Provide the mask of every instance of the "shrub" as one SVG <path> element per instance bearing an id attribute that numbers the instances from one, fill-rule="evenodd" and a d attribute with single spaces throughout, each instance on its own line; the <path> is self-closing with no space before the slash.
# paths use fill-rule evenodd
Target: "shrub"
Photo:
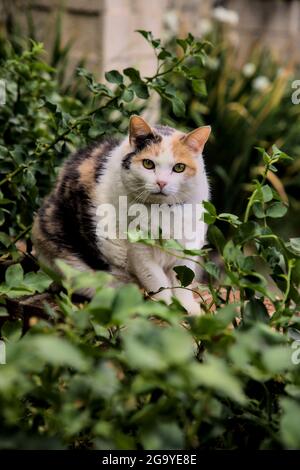
<path id="1" fill-rule="evenodd" d="M 260 146 L 269 150 L 275 144 L 294 157 L 295 161 L 279 166 L 279 179 L 274 175 L 270 175 L 277 183 L 277 189 L 290 200 L 292 215 L 282 227 L 282 223 L 277 228 L 286 236 L 292 231 L 296 236 L 299 231 L 299 162 L 300 150 L 299 141 L 300 119 L 300 107 L 291 104 L 292 84 L 295 73 L 290 65 L 285 67 L 274 60 L 270 52 L 255 47 L 243 66 L 238 66 L 237 49 L 228 43 L 221 31 L 216 29 L 208 37 L 215 45 L 206 61 L 204 68 L 200 66 L 199 60 L 194 60 L 194 66 L 190 69 L 196 78 L 187 82 L 177 75 L 172 77 L 172 82 L 186 106 L 186 114 L 179 121 L 166 101 L 162 101 L 162 114 L 165 122 L 189 129 L 202 125 L 213 123 L 213 135 L 206 148 L 206 160 L 212 181 L 212 197 L 219 211 L 239 213 L 243 209 L 242 202 L 251 189 L 248 184 L 252 177 L 261 173 L 262 169 L 255 147 Z"/>
<path id="2" fill-rule="evenodd" d="M 57 174 L 57 169 L 65 157 L 73 150 L 93 139 L 99 138 L 103 135 L 123 133 L 127 131 L 128 117 L 141 109 L 152 91 L 168 99 L 172 105 L 175 113 L 181 112 L 185 105 L 176 95 L 176 91 L 165 78 L 176 72 L 187 78 L 185 68 L 193 57 L 204 57 L 206 45 L 194 40 L 192 36 L 182 42 L 183 56 L 179 58 L 164 48 L 159 39 L 154 39 L 150 32 L 140 31 L 153 48 L 157 56 L 157 72 L 151 77 L 142 78 L 138 70 L 131 68 L 124 69 L 123 74 L 115 70 L 106 73 L 107 84 L 98 84 L 92 74 L 82 68 L 78 70 L 78 75 L 85 81 L 91 96 L 89 101 L 83 105 L 79 100 L 58 93 L 58 84 L 56 80 L 56 71 L 41 60 L 42 45 L 32 42 L 30 50 L 18 52 L 6 41 L 2 40 L 0 63 L 0 75 L 6 83 L 6 104 L 0 108 L 0 126 L 1 130 L 0 147 L 1 168 L 0 173 L 0 225 L 2 229 L 1 241 L 4 241 L 3 253 L 7 248 L 9 243 L 5 234 L 19 237 L 21 233 L 27 233 L 30 227 L 34 210 L 40 205 L 42 199 L 48 192 Z"/>
<path id="3" fill-rule="evenodd" d="M 209 226 L 209 245 L 199 252 L 185 250 L 176 242 L 165 242 L 159 247 L 181 257 L 202 256 L 201 266 L 208 276 L 208 284 L 197 286 L 197 294 L 202 298 L 204 289 L 209 291 L 211 301 L 202 301 L 204 316 L 188 317 L 175 299 L 171 306 L 145 299 L 137 286 L 130 284 L 117 289 L 108 287 L 110 276 L 105 273 L 79 273 L 61 262 L 63 290 L 51 294 L 51 279 L 42 272 L 29 272 L 14 242 L 28 232 L 34 210 L 47 190 L 61 160 L 72 148 L 95 137 L 124 130 L 129 114 L 147 104 L 149 92 L 153 90 L 171 102 L 175 113 L 182 114 L 184 105 L 169 82 L 174 73 L 183 75 L 186 80 L 195 80 L 186 64 L 205 57 L 205 45 L 194 40 L 192 36 L 178 42 L 184 52 L 180 58 L 168 51 L 150 33 L 141 32 L 153 47 L 158 59 L 158 71 L 153 77 L 142 78 L 137 70 L 111 71 L 105 75 L 114 88 L 99 83 L 85 69 L 80 72 L 93 96 L 93 103 L 83 110 L 81 103 L 69 97 L 56 95 L 55 70 L 49 69 L 38 57 L 42 47 L 36 44 L 19 56 L 12 51 L 0 70 L 10 78 L 7 103 L 0 111 L 1 127 L 11 126 L 1 141 L 3 198 L 9 200 L 10 210 L 6 210 L 3 202 L 2 263 L 5 276 L 0 286 L 1 336 L 7 348 L 7 365 L 1 366 L 0 385 L 0 448 L 8 448 L 179 449 L 300 448 L 300 442 L 299 319 L 300 239 L 283 240 L 269 228 L 269 220 L 285 215 L 287 207 L 267 179 L 270 171 L 275 171 L 277 164 L 290 158 L 275 146 L 269 154 L 260 148 L 264 170 L 261 179 L 253 181 L 243 217 L 230 213 L 218 213 L 213 203 L 205 202 L 205 219 Z M 88 286 L 97 289 L 91 302 L 75 303 L 73 294 L 78 288 Z M 183 289 L 194 274 L 186 268 L 177 272 Z M 44 304 L 41 317 L 36 317 L 36 307 L 29 308 L 32 295 Z M 219 222 L 230 225 L 232 233 L 228 241 L 217 226 Z M 27 306 L 27 317 L 20 314 L 19 306 Z M 137 243 L 150 243 L 141 238 Z M 218 252 L 218 262 L 212 247 Z M 11 110 L 16 104 L 16 114 Z"/>

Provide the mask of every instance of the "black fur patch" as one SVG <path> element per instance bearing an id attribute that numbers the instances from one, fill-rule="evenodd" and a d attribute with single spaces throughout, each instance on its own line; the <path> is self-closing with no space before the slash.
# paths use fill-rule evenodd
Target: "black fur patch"
<path id="1" fill-rule="evenodd" d="M 162 138 L 161 136 L 157 134 L 150 133 L 146 135 L 140 135 L 135 138 L 135 145 L 136 149 L 138 152 L 142 150 L 146 147 L 154 143 L 158 143 L 161 142 Z"/>
<path id="2" fill-rule="evenodd" d="M 108 266 L 102 257 L 97 246 L 96 234 L 93 219 L 91 215 L 91 211 L 93 207 L 88 195 L 83 187 L 78 186 L 71 193 L 68 199 L 61 199 L 58 203 L 56 209 L 56 215 L 62 226 L 64 235 L 64 241 L 77 256 L 93 269 L 103 270 L 107 270 Z"/>
<path id="3" fill-rule="evenodd" d="M 132 158 L 140 152 L 147 147 L 152 145 L 152 144 L 161 142 L 162 138 L 161 136 L 157 134 L 149 133 L 150 134 L 137 136 L 135 139 L 135 150 L 131 152 L 126 155 L 125 156 L 122 161 L 122 168 L 126 169 L 127 170 L 129 169 L 131 164 Z"/>
<path id="4" fill-rule="evenodd" d="M 96 159 L 95 172 L 95 180 L 97 181 L 99 177 L 103 174 L 104 168 L 110 153 L 115 147 L 119 145 L 119 140 L 115 138 L 111 137 L 106 137 L 90 144 L 86 147 L 77 151 L 75 154 L 71 155 L 66 162 L 65 167 L 66 173 L 70 173 L 69 174 L 72 179 L 75 175 L 76 176 L 74 172 L 85 160 L 89 158 L 93 152 L 99 148 L 102 154 Z M 77 177 L 78 179 L 78 172 Z"/>
<path id="5" fill-rule="evenodd" d="M 97 159 L 96 163 L 95 176 L 95 180 L 98 181 L 100 177 L 103 173 L 105 168 L 106 163 L 112 150 L 119 145 L 119 141 L 112 137 L 111 138 L 107 138 L 103 144 L 102 154 L 100 158 Z"/>
<path id="6" fill-rule="evenodd" d="M 95 156 L 95 183 L 103 172 L 108 157 L 112 149 L 118 145 L 117 139 L 106 139 L 92 144 L 69 157 L 64 166 L 62 177 L 56 189 L 45 201 L 39 212 L 40 228 L 42 232 L 48 240 L 55 244 L 57 251 L 57 257 L 66 250 L 75 255 L 93 269 L 102 270 L 108 270 L 109 266 L 102 256 L 97 245 L 96 233 L 96 229 L 92 215 L 92 211 L 96 210 L 85 187 L 80 182 L 79 166 L 87 159 L 91 157 L 91 153 L 99 148 L 99 158 Z"/>

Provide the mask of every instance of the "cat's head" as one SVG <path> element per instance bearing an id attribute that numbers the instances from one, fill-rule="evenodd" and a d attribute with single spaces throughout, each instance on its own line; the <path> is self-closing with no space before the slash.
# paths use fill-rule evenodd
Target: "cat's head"
<path id="1" fill-rule="evenodd" d="M 211 131 L 210 126 L 201 127 L 187 134 L 168 127 L 158 126 L 152 128 L 140 117 L 135 115 L 130 118 L 129 139 L 127 146 L 128 153 L 122 159 L 122 180 L 129 194 L 136 202 L 145 203 L 166 203 L 171 204 L 185 202 L 200 180 L 200 173 L 204 171 L 202 159 L 202 151 Z"/>

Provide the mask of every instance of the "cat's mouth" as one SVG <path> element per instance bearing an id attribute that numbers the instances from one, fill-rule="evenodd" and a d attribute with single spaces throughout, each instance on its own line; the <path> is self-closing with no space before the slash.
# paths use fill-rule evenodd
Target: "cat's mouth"
<path id="1" fill-rule="evenodd" d="M 165 192 L 161 191 L 158 191 L 150 193 L 153 195 L 160 195 L 167 196 L 167 194 Z"/>

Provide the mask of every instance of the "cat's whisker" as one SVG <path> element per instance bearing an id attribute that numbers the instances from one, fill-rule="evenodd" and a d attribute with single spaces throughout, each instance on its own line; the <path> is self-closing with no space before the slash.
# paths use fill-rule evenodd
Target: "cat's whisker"
<path id="1" fill-rule="evenodd" d="M 144 202 L 146 202 L 142 200 L 143 198 L 144 193 L 148 193 L 146 192 L 148 191 L 144 190 L 142 192 L 138 194 L 136 198 L 134 199 L 134 203 Z"/>

